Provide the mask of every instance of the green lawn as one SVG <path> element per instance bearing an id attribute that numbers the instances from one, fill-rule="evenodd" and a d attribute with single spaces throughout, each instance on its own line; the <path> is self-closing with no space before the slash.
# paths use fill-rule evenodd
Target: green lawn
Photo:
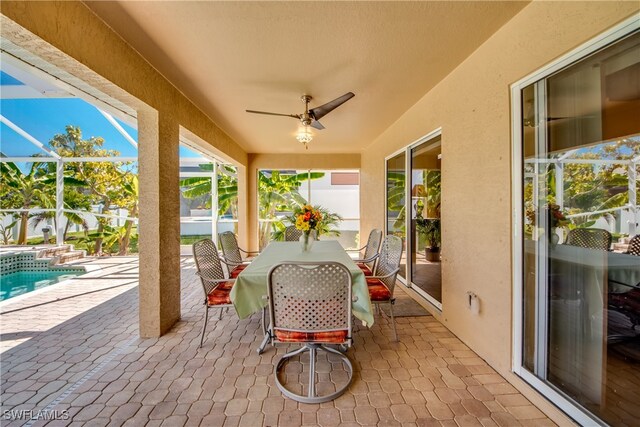
<path id="1" fill-rule="evenodd" d="M 194 235 L 182 236 L 180 237 L 180 241 L 181 245 L 191 245 L 196 242 L 203 239 L 208 239 L 212 238 L 210 234 L 206 235 Z"/>
<path id="2" fill-rule="evenodd" d="M 85 237 L 84 232 L 68 232 L 67 235 L 66 244 L 73 244 L 78 249 L 86 249 L 87 245 L 92 245 L 92 242 L 85 242 L 79 241 Z M 206 235 L 186 235 L 180 237 L 180 245 L 191 245 L 197 241 L 207 238 L 211 238 L 210 234 Z M 27 240 L 27 246 L 42 245 L 44 241 L 43 237 L 32 237 Z M 129 253 L 138 253 L 138 243 L 137 238 L 131 241 Z M 115 244 L 111 252 L 117 253 L 119 248 Z M 49 244 L 55 243 L 55 237 L 51 237 Z"/>

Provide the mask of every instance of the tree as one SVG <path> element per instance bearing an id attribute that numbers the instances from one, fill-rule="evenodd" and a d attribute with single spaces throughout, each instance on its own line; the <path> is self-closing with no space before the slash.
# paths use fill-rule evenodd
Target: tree
<path id="1" fill-rule="evenodd" d="M 218 215 L 223 215 L 230 211 L 233 217 L 237 217 L 237 201 L 238 197 L 237 174 L 235 167 L 228 165 L 218 165 L 217 172 Z M 191 177 L 180 180 L 180 185 L 183 190 L 183 196 L 188 199 L 206 198 L 205 206 L 211 209 L 212 202 L 211 198 L 212 190 L 212 177 Z M 199 167 L 202 172 L 213 172 L 213 164 L 200 164 Z"/>
<path id="2" fill-rule="evenodd" d="M 544 186 L 545 200 L 538 200 L 539 188 L 534 188 L 533 179 L 527 179 L 524 184 L 525 216 L 527 220 L 525 224 L 525 233 L 529 236 L 533 236 L 533 229 L 540 226 L 536 222 L 536 207 L 557 203 L 556 186 L 559 179 L 563 182 L 563 209 L 569 215 L 573 215 L 569 228 L 592 226 L 599 217 L 612 214 L 610 212 L 591 213 L 626 207 L 629 203 L 629 192 L 628 161 L 640 156 L 640 143 L 635 139 L 629 138 L 578 149 L 574 154 L 563 162 L 563 176 L 558 176 L 560 170 L 551 158 L 541 177 L 539 185 Z M 534 174 L 536 170 L 530 163 L 526 171 L 530 174 Z M 636 183 L 636 191 L 640 190 L 640 179 Z M 605 163 L 599 162 L 602 160 L 610 161 Z M 573 158 L 579 162 L 572 162 Z M 640 172 L 636 164 L 636 170 Z"/>
<path id="3" fill-rule="evenodd" d="M 82 190 L 86 183 L 83 181 L 75 178 L 72 170 L 64 170 L 63 173 L 63 209 L 67 211 L 90 211 L 92 201 L 90 195 L 85 194 Z M 79 225 L 86 233 L 88 230 L 88 224 L 85 218 L 80 214 L 73 212 L 63 212 L 67 221 L 63 233 L 63 241 L 67 241 L 67 234 L 71 225 Z M 40 222 L 52 219 L 57 229 L 56 216 L 54 212 L 40 212 L 31 216 L 32 225 L 36 227 Z M 53 162 L 49 162 L 45 164 L 47 170 L 47 174 L 51 177 L 51 185 L 55 186 L 55 179 L 57 171 L 57 164 Z M 55 208 L 55 204 L 52 204 L 46 208 Z"/>
<path id="4" fill-rule="evenodd" d="M 13 221 L 5 226 L 4 224 L 0 223 L 0 235 L 2 239 L 4 245 L 8 245 L 10 240 L 11 234 L 13 228 L 17 223 L 18 221 L 17 216 L 14 215 L 12 219 L 14 219 Z"/>
<path id="5" fill-rule="evenodd" d="M 405 172 L 393 172 L 389 171 L 387 174 L 387 210 L 393 212 L 398 212 L 394 221 L 393 226 L 394 231 L 401 233 L 401 237 L 404 238 L 405 230 L 405 194 L 406 176 Z"/>
<path id="6" fill-rule="evenodd" d="M 569 214 L 575 214 L 586 213 L 623 207 L 629 203 L 629 192 L 628 165 L 624 163 L 611 163 L 605 164 L 591 163 L 569 163 L 564 164 L 564 177 L 556 177 L 555 166 L 550 165 L 548 172 L 548 189 L 550 196 L 550 202 L 555 202 L 555 180 L 563 179 L 564 198 L 563 203 Z M 576 154 L 574 158 L 581 160 L 630 160 L 640 155 L 640 144 L 636 141 L 629 139 L 624 139 L 599 145 Z M 574 225 L 587 226 L 596 219 L 609 213 L 598 213 L 573 218 Z"/>
<path id="7" fill-rule="evenodd" d="M 259 244 L 261 249 L 271 240 L 272 234 L 279 236 L 286 226 L 282 220 L 285 215 L 277 215 L 292 211 L 294 206 L 306 205 L 307 201 L 299 194 L 299 189 L 303 182 L 312 179 L 318 179 L 326 175 L 322 172 L 283 174 L 276 170 L 271 171 L 259 171 L 258 176 L 258 211 L 260 224 L 259 227 Z"/>
<path id="8" fill-rule="evenodd" d="M 138 213 L 138 200 L 139 192 L 138 177 L 136 175 L 123 177 L 124 182 L 123 186 L 124 194 L 127 196 L 119 201 L 127 209 L 129 217 L 137 217 Z M 126 255 L 128 251 L 130 242 L 132 236 L 133 220 L 127 218 L 124 228 L 124 233 L 119 241 L 119 251 L 118 255 Z"/>
<path id="9" fill-rule="evenodd" d="M 92 204 L 100 204 L 102 208 L 102 214 L 107 214 L 114 204 L 121 207 L 134 205 L 130 194 L 122 193 L 126 182 L 130 182 L 134 173 L 130 162 L 78 162 L 76 163 L 65 163 L 65 174 L 68 170 L 73 177 L 84 182 L 86 194 L 91 196 Z M 65 127 L 66 134 L 57 134 L 49 141 L 49 145 L 62 157 L 111 157 L 120 155 L 118 151 L 103 149 L 104 139 L 100 137 L 93 137 L 83 140 L 81 128 L 69 125 Z M 108 218 L 98 217 L 98 228 L 94 245 L 93 252 L 97 254 L 102 253 L 102 233 L 106 226 L 111 226 Z"/>
<path id="10" fill-rule="evenodd" d="M 0 193 L 3 208 L 16 209 L 20 209 L 19 215 L 20 225 L 18 236 L 18 245 L 24 245 L 27 241 L 27 235 L 29 215 L 29 209 L 44 205 L 50 205 L 52 200 L 55 196 L 54 186 L 51 185 L 51 176 L 46 174 L 46 169 L 43 168 L 41 163 L 34 161 L 31 165 L 28 173 L 23 173 L 13 162 L 4 162 L 0 164 L 3 183 L 2 189 Z"/>

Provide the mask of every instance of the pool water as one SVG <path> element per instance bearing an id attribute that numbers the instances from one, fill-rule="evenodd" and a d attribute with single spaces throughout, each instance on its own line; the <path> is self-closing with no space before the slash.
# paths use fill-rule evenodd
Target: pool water
<path id="1" fill-rule="evenodd" d="M 23 271 L 7 274 L 3 274 L 0 278 L 0 301 L 21 295 L 37 290 L 82 274 L 82 272 L 66 271 L 47 271 L 27 272 Z"/>

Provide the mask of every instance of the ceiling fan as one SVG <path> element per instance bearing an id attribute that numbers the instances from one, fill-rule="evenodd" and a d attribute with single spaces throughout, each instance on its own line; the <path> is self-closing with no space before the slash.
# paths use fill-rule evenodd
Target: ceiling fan
<path id="1" fill-rule="evenodd" d="M 288 114 L 251 110 L 245 110 L 249 113 L 289 117 L 296 118 L 301 122 L 305 129 L 310 126 L 318 130 L 323 130 L 324 126 L 318 121 L 323 117 L 347 101 L 355 96 L 352 92 L 349 92 L 333 100 L 318 107 L 309 109 L 309 103 L 312 99 L 312 96 L 308 95 L 302 95 L 301 99 L 305 104 L 305 109 L 303 113 L 299 114 Z M 312 138 L 310 132 L 306 132 L 303 134 L 299 134 L 297 138 L 298 140 L 306 145 Z"/>

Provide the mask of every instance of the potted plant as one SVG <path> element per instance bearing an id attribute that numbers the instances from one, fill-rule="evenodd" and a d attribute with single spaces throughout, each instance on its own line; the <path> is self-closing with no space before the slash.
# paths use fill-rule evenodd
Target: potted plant
<path id="1" fill-rule="evenodd" d="M 419 233 L 423 234 L 425 237 L 428 245 L 425 249 L 425 254 L 427 261 L 434 262 L 439 262 L 440 258 L 440 239 L 441 237 L 440 218 L 430 218 L 424 219 L 419 217 L 416 221 L 416 227 Z"/>

